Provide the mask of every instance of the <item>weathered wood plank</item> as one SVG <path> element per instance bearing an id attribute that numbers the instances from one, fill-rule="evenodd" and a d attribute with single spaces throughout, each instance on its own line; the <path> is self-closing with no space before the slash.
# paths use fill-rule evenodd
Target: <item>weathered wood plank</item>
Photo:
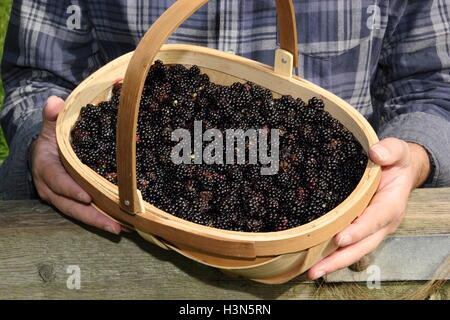
<path id="1" fill-rule="evenodd" d="M 436 234 L 450 234 L 450 188 L 437 188 L 435 189 L 417 189 L 411 193 L 408 203 L 407 210 L 405 217 L 395 234 L 397 235 Z"/>
<path id="2" fill-rule="evenodd" d="M 396 298 L 417 290 L 423 283 L 416 282 L 396 283 L 383 283 L 380 290 L 370 290 L 364 286 L 323 284 L 320 288 L 317 282 L 306 281 L 301 276 L 283 285 L 266 285 L 239 278 L 231 278 L 212 268 L 198 264 L 173 252 L 164 250 L 146 242 L 135 234 L 127 234 L 120 236 L 113 236 L 64 217 L 49 207 L 37 201 L 0 201 L 0 299 L 15 299 L 19 298 L 40 299 L 125 299 L 292 299 L 337 298 L 347 297 L 352 298 L 351 292 L 356 292 L 359 298 Z M 411 196 L 406 217 L 396 234 L 431 234 L 450 233 L 450 189 L 416 190 Z M 81 273 L 81 290 L 68 290 L 66 283 L 70 275 L 66 269 L 72 265 L 79 266 Z M 447 299 L 450 286 L 446 284 L 440 290 L 438 296 Z"/>
<path id="3" fill-rule="evenodd" d="M 0 235 L 1 247 L 8 246 L 8 250 L 3 250 L 0 255 L 0 299 L 92 299 L 218 299 L 303 299 L 352 297 L 391 298 L 402 296 L 418 289 L 423 284 L 416 282 L 399 284 L 385 282 L 380 290 L 369 290 L 363 285 L 331 285 L 325 284 L 319 289 L 318 284 L 298 278 L 285 284 L 272 286 L 261 284 L 238 278 L 231 278 L 214 269 L 201 265 L 148 243 L 132 235 L 121 237 L 112 237 L 102 232 L 97 233 L 77 227 L 70 230 L 38 229 L 34 231 L 34 244 L 29 241 L 28 230 L 3 230 Z M 66 283 L 70 275 L 66 272 L 71 265 L 79 266 L 81 273 L 81 290 L 68 290 Z M 441 295 L 448 293 L 448 286 L 442 289 Z"/>
<path id="4" fill-rule="evenodd" d="M 30 241 L 29 230 L 8 229 L 1 232 L 0 246 L 9 248 L 0 252 L 0 298 L 56 298 L 60 297 L 71 298 L 95 298 L 115 299 L 128 298 L 163 299 L 184 299 L 234 298 L 251 299 L 257 298 L 274 299 L 281 295 L 294 284 L 272 287 L 241 279 L 229 278 L 218 271 L 187 259 L 173 252 L 169 252 L 148 243 L 133 235 L 128 235 L 121 237 L 112 237 L 102 232 L 96 233 L 78 228 L 59 230 L 52 228 L 48 230 L 38 229 L 33 231 L 34 242 Z M 69 265 L 79 266 L 81 273 L 81 290 L 67 290 L 66 282 L 69 276 L 66 272 Z M 311 296 L 313 288 L 305 287 L 309 289 L 298 293 L 299 298 Z"/>
<path id="5" fill-rule="evenodd" d="M 37 200 L 28 200 L 24 201 L 0 201 L 0 229 L 9 228 L 36 228 L 43 227 L 47 228 L 54 227 L 73 227 L 73 223 L 67 218 L 63 217 L 51 207 Z"/>

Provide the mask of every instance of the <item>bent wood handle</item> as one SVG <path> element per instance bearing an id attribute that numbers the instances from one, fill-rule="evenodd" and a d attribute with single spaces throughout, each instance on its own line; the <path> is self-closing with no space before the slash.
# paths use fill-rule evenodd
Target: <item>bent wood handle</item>
<path id="1" fill-rule="evenodd" d="M 150 66 L 161 47 L 178 27 L 203 5 L 209 0 L 178 0 L 162 15 L 155 21 L 139 43 L 130 61 L 123 83 L 122 91 L 119 105 L 117 135 L 116 141 L 117 149 L 116 156 L 118 172 L 119 198 L 121 210 L 131 214 L 143 212 L 143 204 L 141 196 L 137 189 L 136 174 L 136 134 L 138 114 L 142 91 Z M 281 48 L 293 54 L 295 66 L 298 57 L 297 38 L 295 15 L 292 0 L 276 0 Z"/>

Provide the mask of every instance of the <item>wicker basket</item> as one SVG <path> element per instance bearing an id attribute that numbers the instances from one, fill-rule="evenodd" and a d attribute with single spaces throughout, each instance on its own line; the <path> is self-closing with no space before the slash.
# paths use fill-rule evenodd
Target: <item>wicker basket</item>
<path id="1" fill-rule="evenodd" d="M 343 123 L 357 138 L 365 150 L 379 140 L 367 120 L 347 103 L 329 92 L 292 74 L 292 67 L 297 64 L 297 47 L 296 26 L 292 0 L 276 0 L 281 48 L 276 50 L 274 68 L 242 57 L 212 49 L 190 45 L 163 45 L 176 28 L 208 0 L 178 0 L 155 22 L 143 38 L 135 51 L 120 57 L 104 66 L 81 83 L 68 98 L 64 109 L 59 115 L 57 125 L 57 140 L 62 161 L 67 171 L 92 197 L 94 206 L 123 225 L 137 231 L 146 239 L 166 249 L 170 249 L 198 262 L 219 268 L 226 272 L 267 283 L 283 283 L 305 271 L 318 261 L 336 249 L 332 238 L 362 213 L 378 187 L 381 172 L 380 167 L 369 161 L 363 177 L 351 195 L 335 208 L 321 217 L 307 224 L 284 231 L 260 233 L 240 232 L 216 229 L 183 220 L 161 210 L 143 200 L 136 186 L 136 125 L 140 98 L 147 73 L 154 60 L 158 59 L 167 64 L 199 65 L 201 71 L 208 74 L 212 82 L 228 85 L 238 81 L 249 81 L 269 89 L 276 95 L 291 95 L 305 100 L 317 96 L 323 99 L 328 112 Z M 117 145 L 118 187 L 102 177 L 79 160 L 71 147 L 70 132 L 78 118 L 81 108 L 88 103 L 94 104 L 107 99 L 117 78 L 124 78 L 118 118 Z"/>

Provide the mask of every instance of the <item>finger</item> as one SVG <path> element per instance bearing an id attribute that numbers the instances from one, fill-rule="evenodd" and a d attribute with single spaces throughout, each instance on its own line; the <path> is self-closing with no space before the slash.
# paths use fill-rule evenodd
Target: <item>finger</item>
<path id="1" fill-rule="evenodd" d="M 48 185 L 51 190 L 59 195 L 88 204 L 92 201 L 91 197 L 67 174 L 66 170 L 62 167 L 57 149 L 48 148 L 44 148 L 45 156 L 47 161 L 46 165 L 41 172 L 41 177 L 44 183 Z M 51 139 L 49 141 L 54 142 L 55 130 L 55 122 L 59 113 L 64 106 L 64 100 L 56 96 L 52 96 L 48 98 L 43 111 L 44 125 L 41 135 Z"/>
<path id="2" fill-rule="evenodd" d="M 406 142 L 402 140 L 394 138 L 386 138 L 374 145 L 369 149 L 369 155 L 372 161 L 382 166 L 388 166 L 396 164 L 400 166 L 407 165 L 409 160 L 409 150 L 408 146 Z"/>
<path id="3" fill-rule="evenodd" d="M 63 109 L 64 105 L 64 100 L 56 96 L 52 96 L 47 99 L 47 102 L 43 110 L 43 123 L 41 131 L 39 136 L 49 139 L 55 139 L 56 131 L 56 122 L 59 112 Z"/>
<path id="4" fill-rule="evenodd" d="M 397 188 L 396 186 L 388 186 L 383 189 L 378 191 L 373 198 L 370 203 L 361 216 L 343 230 L 336 235 L 334 241 L 340 247 L 344 247 L 357 242 L 377 232 L 393 222 L 399 224 L 405 210 L 405 205 L 408 194 L 405 190 Z"/>
<path id="5" fill-rule="evenodd" d="M 92 200 L 89 194 L 80 187 L 66 171 L 61 165 L 55 165 L 44 169 L 43 177 L 42 177 L 44 181 L 51 190 L 58 195 L 84 203 L 89 204 Z"/>
<path id="6" fill-rule="evenodd" d="M 50 204 L 50 201 L 48 196 L 47 195 L 49 188 L 46 186 L 44 182 L 39 179 L 35 178 L 34 179 L 34 184 L 40 199 L 45 202 Z"/>
<path id="7" fill-rule="evenodd" d="M 117 223 L 111 219 L 103 215 L 90 205 L 83 204 L 66 198 L 58 195 L 54 193 L 49 189 L 47 187 L 46 193 L 48 198 L 51 203 L 63 213 L 80 221 L 87 224 L 98 228 L 114 234 L 119 234 L 121 230 L 121 226 Z"/>
<path id="8" fill-rule="evenodd" d="M 55 122 L 57 119 L 59 112 L 63 109 L 65 101 L 60 98 L 56 96 L 52 96 L 47 99 L 47 101 L 43 111 L 43 119 L 50 122 Z"/>
<path id="9" fill-rule="evenodd" d="M 339 269 L 347 267 L 358 261 L 364 256 L 375 250 L 388 233 L 387 229 L 383 229 L 354 244 L 344 248 L 341 248 L 337 250 L 329 256 L 325 258 L 312 267 L 308 272 L 308 277 L 312 280 L 314 280 Z"/>

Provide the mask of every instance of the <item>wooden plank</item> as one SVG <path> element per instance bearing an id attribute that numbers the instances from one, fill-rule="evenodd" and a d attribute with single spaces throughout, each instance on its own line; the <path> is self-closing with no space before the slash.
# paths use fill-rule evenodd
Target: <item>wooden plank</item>
<path id="1" fill-rule="evenodd" d="M 95 233 L 78 227 L 71 230 L 39 229 L 33 232 L 34 243 L 28 240 L 29 234 L 28 230 L 10 230 L 1 232 L 1 246 L 7 244 L 9 249 L 0 253 L 0 299 L 167 299 L 303 299 L 357 297 L 393 298 L 401 296 L 418 289 L 423 284 L 418 282 L 401 284 L 387 283 L 382 285 L 382 290 L 369 290 L 363 286 L 322 285 L 297 278 L 285 284 L 273 286 L 262 284 L 239 278 L 231 278 L 214 269 L 199 264 L 149 244 L 134 236 L 111 237 L 101 232 Z M 79 266 L 81 273 L 81 287 L 78 291 L 68 289 L 66 283 L 69 276 L 67 270 L 70 265 Z M 448 287 L 442 289 L 442 294 L 446 294 Z"/>
<path id="2" fill-rule="evenodd" d="M 0 201 L 0 229 L 7 228 L 36 228 L 43 227 L 47 228 L 56 227 L 73 227 L 73 223 L 68 219 L 64 217 L 64 218 L 51 207 L 37 200 L 28 200 L 26 201 Z"/>
<path id="3" fill-rule="evenodd" d="M 407 210 L 405 217 L 395 234 L 396 235 L 412 235 L 419 234 L 423 235 L 430 234 L 450 234 L 450 188 L 431 188 L 429 189 L 417 189 L 411 193 L 408 203 Z"/>
<path id="4" fill-rule="evenodd" d="M 61 216 L 51 208 L 37 201 L 0 201 L 0 286 L 0 299 L 92 299 L 261 299 L 305 299 L 328 298 L 397 298 L 414 292 L 424 287 L 424 282 L 394 282 L 382 283 L 380 290 L 369 290 L 365 285 L 343 284 L 324 284 L 308 281 L 303 277 L 298 277 L 285 284 L 277 285 L 267 285 L 240 278 L 231 278 L 212 268 L 196 263 L 171 251 L 167 251 L 148 243 L 133 233 L 120 236 L 114 236 Z M 413 191 L 405 219 L 396 234 L 450 234 L 450 189 L 428 189 Z M 80 267 L 80 290 L 72 290 L 67 288 L 68 268 L 71 264 Z M 450 286 L 446 283 L 433 297 L 447 299 Z"/>

